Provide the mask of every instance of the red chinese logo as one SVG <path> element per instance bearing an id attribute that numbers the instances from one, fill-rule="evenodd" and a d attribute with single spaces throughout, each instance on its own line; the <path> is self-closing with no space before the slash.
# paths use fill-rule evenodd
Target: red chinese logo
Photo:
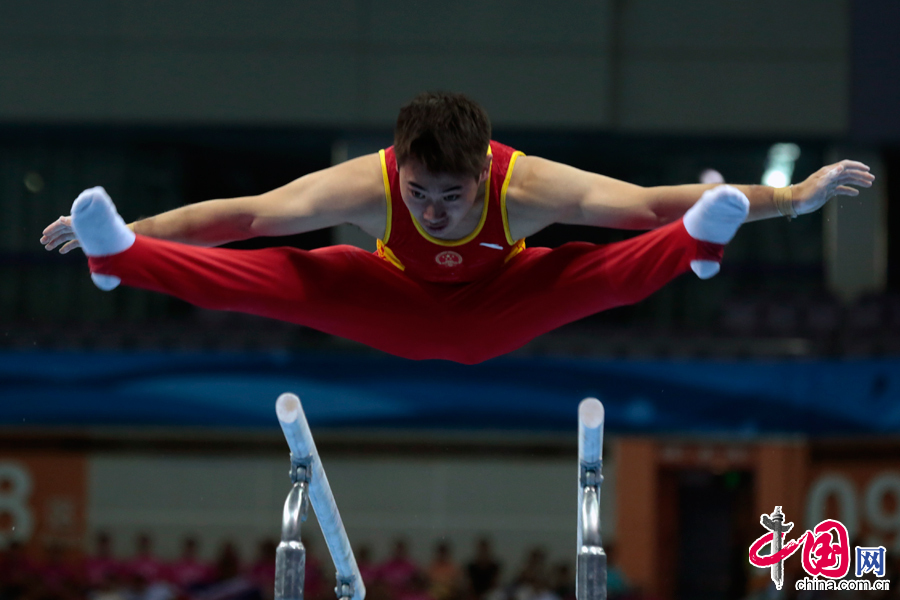
<path id="1" fill-rule="evenodd" d="M 463 258 L 459 253 L 452 251 L 445 251 L 435 256 L 435 261 L 440 265 L 444 267 L 455 267 L 459 265 L 463 262 Z"/>
<path id="2" fill-rule="evenodd" d="M 762 548 L 770 543 L 774 549 L 782 544 L 773 544 L 775 533 L 770 531 L 756 540 L 749 549 L 749 560 L 754 566 L 762 568 L 776 565 L 791 556 L 803 545 L 802 562 L 804 570 L 812 577 L 820 575 L 827 578 L 836 579 L 846 577 L 850 567 L 850 548 L 848 531 L 840 521 L 828 519 L 821 522 L 813 529 L 807 531 L 799 538 L 786 543 L 780 549 L 768 555 L 760 555 Z"/>

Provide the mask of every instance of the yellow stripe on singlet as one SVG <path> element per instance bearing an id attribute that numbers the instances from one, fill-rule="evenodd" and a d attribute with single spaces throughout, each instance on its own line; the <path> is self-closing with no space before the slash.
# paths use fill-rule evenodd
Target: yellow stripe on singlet
<path id="1" fill-rule="evenodd" d="M 405 271 L 405 266 L 396 256 L 381 240 L 377 240 L 377 254 L 398 268 L 402 271 Z"/>
<path id="2" fill-rule="evenodd" d="M 524 152 L 516 151 L 511 156 L 504 182 L 502 186 L 500 199 L 502 219 L 505 235 L 508 243 L 512 246 L 518 247 L 521 243 L 524 250 L 524 238 L 517 241 L 513 240 L 509 228 L 509 224 L 506 200 L 508 189 L 516 160 L 520 156 L 524 156 Z M 520 248 L 515 254 L 522 251 Z M 513 254 L 506 259 L 512 258 Z"/>
<path id="3" fill-rule="evenodd" d="M 391 235 L 392 215 L 392 198 L 390 188 L 390 181 L 387 170 L 385 152 L 384 150 L 380 150 L 379 153 L 381 163 L 386 203 L 386 221 L 385 232 L 382 243 L 386 245 Z"/>
<path id="4" fill-rule="evenodd" d="M 518 240 L 513 248 L 504 260 L 504 264 L 508 263 L 514 257 L 526 249 L 525 238 Z"/>
<path id="5" fill-rule="evenodd" d="M 386 244 L 390 237 L 392 221 L 392 197 L 390 187 L 390 181 L 387 169 L 385 151 L 380 149 L 379 154 L 381 163 L 387 212 L 384 238 L 377 240 L 377 254 L 401 270 L 405 271 L 405 266 L 387 246 Z"/>

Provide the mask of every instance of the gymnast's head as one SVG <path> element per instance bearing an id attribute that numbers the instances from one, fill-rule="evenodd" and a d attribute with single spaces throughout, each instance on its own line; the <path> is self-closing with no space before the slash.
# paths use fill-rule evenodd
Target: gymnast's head
<path id="1" fill-rule="evenodd" d="M 467 235 L 471 231 L 462 231 L 468 224 L 466 217 L 479 199 L 478 193 L 488 176 L 491 162 L 487 153 L 491 135 L 491 125 L 486 110 L 462 94 L 426 91 L 401 108 L 395 129 L 394 147 L 399 171 L 402 198 L 412 214 L 428 233 L 436 238 L 453 239 Z"/>

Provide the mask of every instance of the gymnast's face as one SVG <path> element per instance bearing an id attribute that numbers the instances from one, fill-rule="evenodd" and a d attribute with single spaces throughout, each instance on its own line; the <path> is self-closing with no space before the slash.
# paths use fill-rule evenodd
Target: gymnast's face
<path id="1" fill-rule="evenodd" d="M 490 170 L 490 157 L 486 159 L 485 167 L 477 180 L 469 175 L 436 174 L 429 172 L 421 162 L 414 157 L 410 157 L 399 169 L 401 197 L 413 216 L 428 234 L 439 239 L 459 239 L 469 234 L 480 219 L 483 200 L 483 185 Z"/>

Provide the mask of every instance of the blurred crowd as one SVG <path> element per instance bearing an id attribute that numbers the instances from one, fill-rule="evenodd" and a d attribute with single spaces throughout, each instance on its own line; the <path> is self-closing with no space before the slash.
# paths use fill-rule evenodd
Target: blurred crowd
<path id="1" fill-rule="evenodd" d="M 100 533 L 93 551 L 85 555 L 57 545 L 48 546 L 38 557 L 28 554 L 22 545 L 14 544 L 0 551 L 0 600 L 271 600 L 274 594 L 277 541 L 261 541 L 254 561 L 242 561 L 234 544 L 225 542 L 213 561 L 200 558 L 198 539 L 185 538 L 180 557 L 173 561 L 164 561 L 155 556 L 151 536 L 138 535 L 135 551 L 129 560 L 114 557 L 110 535 Z M 538 547 L 528 550 L 522 566 L 507 573 L 494 553 L 490 538 L 478 538 L 469 560 L 457 561 L 448 542 L 439 541 L 435 544 L 431 561 L 421 565 L 410 557 L 407 542 L 402 539 L 394 540 L 389 556 L 376 561 L 370 548 L 362 545 L 356 551 L 357 561 L 366 586 L 368 600 L 575 600 L 575 578 L 572 566 L 566 563 L 550 564 L 544 550 Z M 306 541 L 305 600 L 334 600 L 334 571 L 326 550 L 321 556 L 317 547 Z M 631 598 L 622 575 L 611 565 L 609 576 L 610 598 Z"/>

